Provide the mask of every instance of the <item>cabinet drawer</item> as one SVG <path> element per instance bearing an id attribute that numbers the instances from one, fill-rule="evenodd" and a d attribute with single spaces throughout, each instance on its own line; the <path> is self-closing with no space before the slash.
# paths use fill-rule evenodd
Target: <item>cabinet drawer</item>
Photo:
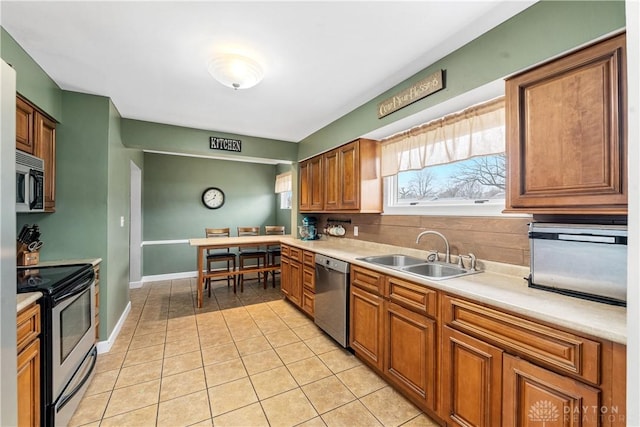
<path id="1" fill-rule="evenodd" d="M 314 311 L 315 293 L 304 287 L 302 295 L 302 304 L 301 309 L 311 316 L 314 316 Z"/>
<path id="2" fill-rule="evenodd" d="M 351 284 L 381 296 L 383 295 L 384 285 L 384 276 L 381 274 L 367 269 L 351 265 Z"/>
<path id="3" fill-rule="evenodd" d="M 289 255 L 288 255 L 291 260 L 298 261 L 302 261 L 302 250 L 298 248 L 292 247 L 290 247 L 289 250 Z"/>
<path id="4" fill-rule="evenodd" d="M 281 245 L 281 255 L 284 257 L 289 257 L 290 255 L 290 247 L 286 245 Z"/>
<path id="5" fill-rule="evenodd" d="M 311 292 L 315 292 L 315 267 L 310 266 L 306 265 L 303 268 L 303 273 L 302 282 L 304 289 Z"/>
<path id="6" fill-rule="evenodd" d="M 416 284 L 392 277 L 386 277 L 385 296 L 395 303 L 416 312 L 427 315 L 432 317 L 436 317 L 438 300 L 436 291 L 421 285 Z"/>
<path id="7" fill-rule="evenodd" d="M 40 316 L 40 306 L 34 303 L 17 314 L 17 350 L 20 351 L 40 334 L 41 327 Z"/>
<path id="8" fill-rule="evenodd" d="M 547 366 L 572 375 L 578 376 L 594 384 L 600 384 L 601 344 L 597 342 L 512 315 L 463 300 L 445 296 L 443 308 L 443 318 L 446 323 L 454 328 L 483 339 L 520 356 L 531 359 Z"/>
<path id="9" fill-rule="evenodd" d="M 314 252 L 306 251 L 307 250 L 303 251 L 303 263 L 306 265 L 310 266 L 315 267 L 315 254 Z"/>

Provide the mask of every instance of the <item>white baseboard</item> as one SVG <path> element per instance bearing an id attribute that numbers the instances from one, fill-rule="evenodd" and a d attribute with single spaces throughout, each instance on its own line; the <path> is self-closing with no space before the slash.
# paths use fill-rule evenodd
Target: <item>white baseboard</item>
<path id="1" fill-rule="evenodd" d="M 140 281 L 132 282 L 129 283 L 129 288 L 131 289 L 135 289 L 140 288 L 143 286 L 143 282 L 141 279 Z"/>
<path id="2" fill-rule="evenodd" d="M 105 341 L 99 341 L 96 346 L 98 354 L 106 353 L 109 352 L 113 344 L 117 338 L 122 327 L 127 318 L 129 313 L 131 309 L 131 302 L 129 301 L 126 307 L 108 339 Z"/>
<path id="3" fill-rule="evenodd" d="M 170 280 L 174 280 L 188 278 L 197 277 L 197 271 L 192 271 L 190 272 L 171 273 L 155 275 L 145 276 L 142 277 L 142 283 L 153 282 L 157 281 Z"/>

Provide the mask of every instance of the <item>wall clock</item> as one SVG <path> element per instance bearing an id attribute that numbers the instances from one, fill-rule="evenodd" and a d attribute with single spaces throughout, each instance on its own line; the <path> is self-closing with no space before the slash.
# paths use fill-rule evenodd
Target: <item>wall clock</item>
<path id="1" fill-rule="evenodd" d="M 202 195 L 202 201 L 205 206 L 210 209 L 217 209 L 223 206 L 225 200 L 225 196 L 224 192 L 220 189 L 216 187 L 210 187 L 205 189 Z"/>

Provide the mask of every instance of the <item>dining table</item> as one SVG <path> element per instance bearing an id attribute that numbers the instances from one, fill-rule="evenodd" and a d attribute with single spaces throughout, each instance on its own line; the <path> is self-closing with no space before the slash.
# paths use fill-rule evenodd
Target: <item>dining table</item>
<path id="1" fill-rule="evenodd" d="M 280 265 L 266 265 L 262 267 L 253 267 L 238 269 L 232 271 L 224 270 L 208 272 L 204 267 L 204 261 L 206 258 L 206 251 L 213 249 L 220 249 L 250 247 L 279 245 L 283 239 L 291 239 L 293 235 L 260 235 L 256 236 L 221 237 L 199 238 L 188 239 L 190 246 L 196 247 L 197 253 L 197 270 L 198 274 L 197 285 L 197 307 L 202 309 L 203 301 L 204 285 L 207 278 L 222 277 L 233 275 L 252 273 L 262 273 L 276 270 L 280 268 Z"/>

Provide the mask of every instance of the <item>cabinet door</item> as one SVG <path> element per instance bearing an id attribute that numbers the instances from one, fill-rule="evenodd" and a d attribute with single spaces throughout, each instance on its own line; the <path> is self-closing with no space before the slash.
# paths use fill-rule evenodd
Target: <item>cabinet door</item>
<path id="1" fill-rule="evenodd" d="M 30 154 L 34 154 L 34 131 L 33 126 L 35 109 L 28 103 L 18 97 L 16 100 L 16 149 L 26 152 Z"/>
<path id="2" fill-rule="evenodd" d="M 289 297 L 291 290 L 291 262 L 289 258 L 283 257 L 281 259 L 281 290 L 283 294 L 287 297 Z"/>
<path id="3" fill-rule="evenodd" d="M 310 181 L 309 185 L 310 193 L 309 198 L 310 209 L 315 212 L 324 210 L 324 186 L 322 156 L 316 156 L 308 161 L 309 165 L 309 177 Z"/>
<path id="4" fill-rule="evenodd" d="M 426 402 L 429 408 L 434 408 L 436 343 L 435 338 L 435 321 L 401 307 L 393 303 L 388 303 L 385 312 L 385 345 L 384 372 L 390 380 L 419 400 Z"/>
<path id="5" fill-rule="evenodd" d="M 471 337 L 460 332 L 445 326 L 443 330 L 441 372 L 442 416 L 449 424 L 457 426 L 475 426 L 494 427 L 500 425 L 501 420 L 502 350 L 489 344 Z"/>
<path id="6" fill-rule="evenodd" d="M 337 151 L 338 155 L 339 182 L 338 189 L 339 198 L 338 208 L 347 210 L 360 208 L 360 168 L 358 140 L 340 147 Z"/>
<path id="7" fill-rule="evenodd" d="M 505 354 L 504 359 L 503 380 L 503 407 L 502 426 L 539 426 L 544 425 L 548 427 L 576 425 L 585 426 L 596 426 L 600 425 L 601 408 L 600 391 L 570 378 L 559 375 L 518 358 Z"/>
<path id="8" fill-rule="evenodd" d="M 35 115 L 35 155 L 43 159 L 45 168 L 44 177 L 44 195 L 45 199 L 44 204 L 45 211 L 50 212 L 55 211 L 56 154 L 56 124 L 36 110 Z"/>
<path id="9" fill-rule="evenodd" d="M 310 168 L 310 164 L 308 160 L 300 163 L 299 168 L 299 211 L 309 211 L 311 207 Z"/>
<path id="10" fill-rule="evenodd" d="M 18 427 L 40 427 L 40 339 L 35 339 L 32 343 L 27 346 L 23 351 L 18 354 L 17 365 L 17 377 Z"/>
<path id="11" fill-rule="evenodd" d="M 300 307 L 302 304 L 302 281 L 303 271 L 301 263 L 293 260 L 290 264 L 290 287 L 288 296 L 289 300 L 295 304 Z"/>
<path id="12" fill-rule="evenodd" d="M 337 149 L 324 154 L 323 160 L 324 166 L 324 210 L 335 210 L 339 209 L 339 195 L 341 183 L 339 173 L 339 166 L 338 151 Z"/>
<path id="13" fill-rule="evenodd" d="M 365 291 L 352 285 L 350 299 L 350 345 L 356 353 L 374 367 L 376 367 L 380 372 L 383 368 L 383 338 L 384 334 L 383 325 L 383 318 L 384 300 L 380 297 Z"/>
<path id="14" fill-rule="evenodd" d="M 518 75 L 506 81 L 506 112 L 508 168 L 507 208 L 536 213 L 598 213 L 627 214 L 626 149 L 626 94 L 625 35 L 620 35 Z"/>

